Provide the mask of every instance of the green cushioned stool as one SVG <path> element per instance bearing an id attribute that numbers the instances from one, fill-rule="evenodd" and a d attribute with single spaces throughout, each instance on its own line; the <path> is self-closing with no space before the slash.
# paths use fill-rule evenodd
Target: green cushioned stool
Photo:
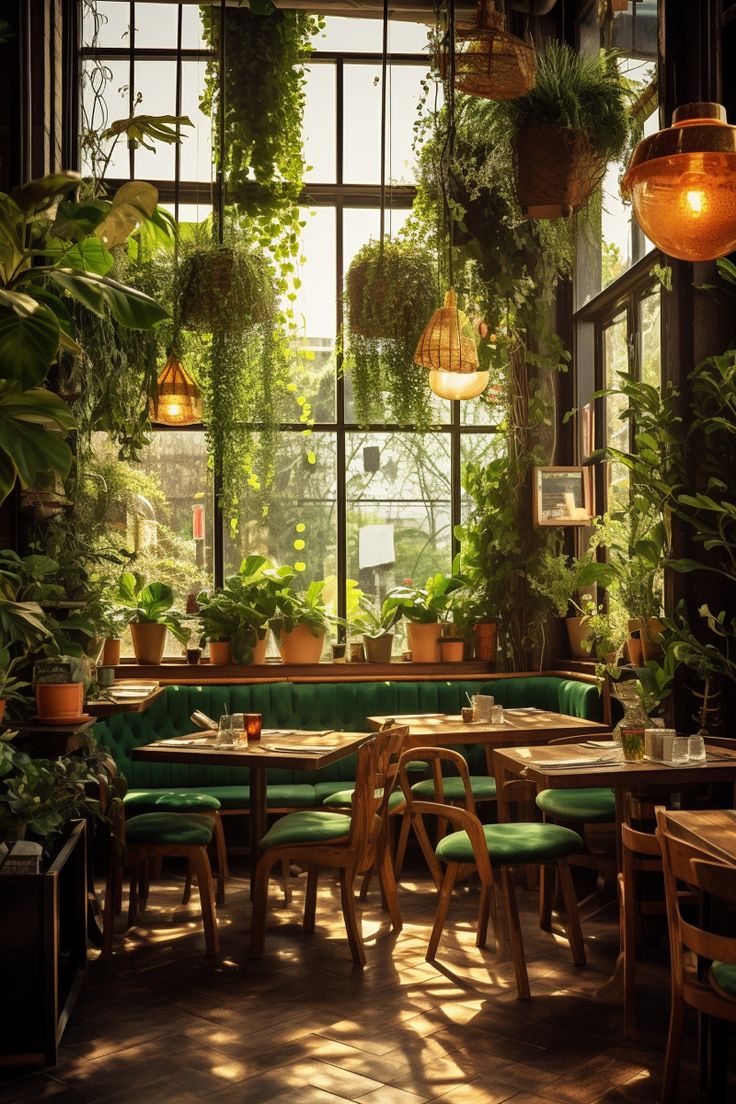
<path id="1" fill-rule="evenodd" d="M 349 789 L 336 792 L 329 795 L 323 801 L 324 806 L 331 808 L 342 808 L 349 807 L 352 803 L 354 790 Z M 389 813 L 394 813 L 404 809 L 406 803 L 403 794 L 399 791 L 395 791 L 390 795 L 388 803 L 388 809 Z"/>
<path id="2" fill-rule="evenodd" d="M 310 810 L 288 814 L 278 819 L 272 826 L 260 842 L 261 849 L 265 850 L 290 844 L 300 844 L 321 843 L 345 837 L 350 832 L 351 816 Z"/>
<path id="3" fill-rule="evenodd" d="M 218 798 L 208 793 L 201 793 L 194 789 L 186 790 L 132 790 L 125 794 L 123 801 L 127 816 L 131 816 L 143 813 L 160 811 L 183 812 L 212 812 L 220 810 L 221 804 Z"/>
<path id="4" fill-rule="evenodd" d="M 576 898 L 568 860 L 583 849 L 585 843 L 575 831 L 559 825 L 538 822 L 483 825 L 475 814 L 475 797 L 466 759 L 456 751 L 440 748 L 422 748 L 421 752 L 435 777 L 441 770 L 444 793 L 455 795 L 455 804 L 439 804 L 434 798 L 434 782 L 411 785 L 406 768 L 409 755 L 418 755 L 416 748 L 401 758 L 399 766 L 400 783 L 407 801 L 407 812 L 439 893 L 437 909 L 426 955 L 431 963 L 435 958 L 456 880 L 478 875 L 481 887 L 475 945 L 485 947 L 491 908 L 498 942 L 495 890 L 499 881 L 503 894 L 519 999 L 529 999 L 530 991 L 514 885 L 510 869 L 531 864 L 542 869 L 541 892 L 545 890 L 550 868 L 555 869 L 567 912 L 566 930 L 575 965 L 585 965 L 585 956 Z M 457 830 L 439 839 L 433 851 L 424 819 L 427 814 L 449 823 Z M 449 767 L 454 768 L 455 774 L 446 774 Z"/>
<path id="5" fill-rule="evenodd" d="M 476 801 L 495 800 L 496 796 L 496 782 L 493 777 L 482 775 L 469 775 L 472 793 Z M 449 802 L 464 801 L 465 793 L 462 778 L 450 776 L 442 779 L 444 799 Z M 416 797 L 430 801 L 434 799 L 435 788 L 433 779 L 429 778 L 413 784 L 411 788 Z"/>
<path id="6" fill-rule="evenodd" d="M 615 792 L 608 788 L 587 788 L 585 789 L 547 789 L 539 792 L 536 797 L 536 804 L 543 812 L 560 820 L 566 821 L 596 823 L 605 823 L 615 821 Z"/>
<path id="7" fill-rule="evenodd" d="M 127 843 L 146 844 L 180 844 L 207 847 L 212 839 L 214 828 L 213 819 L 202 815 L 167 812 L 153 812 L 133 817 L 126 822 L 125 834 Z"/>

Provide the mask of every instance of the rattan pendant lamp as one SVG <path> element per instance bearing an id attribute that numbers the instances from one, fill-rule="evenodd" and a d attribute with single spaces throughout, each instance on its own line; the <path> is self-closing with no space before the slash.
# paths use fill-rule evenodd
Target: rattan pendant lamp
<path id="1" fill-rule="evenodd" d="M 475 23 L 471 24 L 460 23 L 456 29 L 455 88 L 466 93 L 495 100 L 511 99 L 524 95 L 533 88 L 536 78 L 536 55 L 532 45 L 509 33 L 505 28 L 505 18 L 495 7 L 494 0 L 478 0 Z"/>
<path id="2" fill-rule="evenodd" d="M 434 312 L 420 337 L 414 357 L 415 363 L 429 369 L 429 382 L 431 390 L 440 397 L 452 400 L 470 399 L 479 396 L 485 389 L 489 380 L 489 372 L 480 372 L 476 341 L 473 328 L 467 316 L 458 309 L 456 293 L 452 287 L 453 277 L 453 221 L 443 182 L 446 217 L 449 229 L 448 277 L 450 286 L 445 296 L 444 305 Z M 455 68 L 455 13 L 454 0 L 450 0 L 449 13 L 449 52 L 448 135 L 447 146 L 448 166 L 452 166 L 454 151 L 455 126 L 454 103 Z"/>

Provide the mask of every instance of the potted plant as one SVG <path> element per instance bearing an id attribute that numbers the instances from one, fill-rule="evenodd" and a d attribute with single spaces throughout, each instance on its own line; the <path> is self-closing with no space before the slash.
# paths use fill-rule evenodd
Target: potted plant
<path id="1" fill-rule="evenodd" d="M 3 720 L 8 702 L 25 700 L 25 695 L 21 692 L 29 688 L 30 684 L 15 677 L 14 672 L 23 661 L 23 657 L 18 656 L 11 658 L 8 647 L 2 647 L 0 651 L 0 723 Z"/>
<path id="2" fill-rule="evenodd" d="M 89 677 L 82 660 L 76 657 L 62 654 L 54 658 L 39 660 L 34 664 L 33 673 L 38 719 L 45 723 L 71 724 L 80 720 L 84 715 L 85 678 Z"/>
<path id="3" fill-rule="evenodd" d="M 394 634 L 392 630 L 401 615 L 400 607 L 385 600 L 378 611 L 368 595 L 363 595 L 360 610 L 355 619 L 355 627 L 362 631 L 365 660 L 370 663 L 391 663 Z"/>
<path id="4" fill-rule="evenodd" d="M 179 318 L 182 326 L 209 334 L 219 330 L 230 333 L 240 332 L 256 324 L 268 321 L 272 316 L 274 292 L 268 266 L 263 256 L 240 245 L 232 246 L 203 240 L 184 252 L 177 274 L 177 294 Z"/>
<path id="5" fill-rule="evenodd" d="M 209 641 L 211 662 L 225 664 L 230 662 L 264 664 L 269 623 L 276 613 L 276 596 L 278 585 L 268 560 L 263 556 L 252 555 L 244 559 L 238 573 L 226 579 L 224 585 L 211 596 L 204 592 L 198 595 L 199 618 L 202 629 L 202 642 Z"/>
<path id="6" fill-rule="evenodd" d="M 323 649 L 329 618 L 324 599 L 325 581 L 313 581 L 303 593 L 295 591 L 291 586 L 297 574 L 292 567 L 283 567 L 273 571 L 273 578 L 279 581 L 280 587 L 276 594 L 276 613 L 270 624 L 277 641 L 282 660 L 288 664 L 314 664 L 319 662 Z"/>
<path id="7" fill-rule="evenodd" d="M 589 653 L 583 645 L 586 634 L 586 616 L 590 611 L 590 602 L 580 593 L 582 587 L 592 585 L 599 577 L 590 577 L 590 571 L 598 566 L 594 560 L 594 548 L 589 548 L 582 558 L 569 556 L 554 546 L 542 550 L 534 573 L 529 576 L 531 590 L 546 600 L 551 611 L 565 621 L 571 655 L 575 658 L 589 658 Z"/>
<path id="8" fill-rule="evenodd" d="M 347 339 L 356 420 L 362 424 L 387 420 L 403 425 L 428 426 L 431 410 L 425 370 L 414 363 L 414 353 L 423 329 L 435 306 L 436 284 L 435 262 L 428 250 L 410 240 L 385 240 L 368 242 L 353 258 L 346 276 L 348 310 Z"/>
<path id="9" fill-rule="evenodd" d="M 443 662 L 460 662 L 473 655 L 473 639 L 477 620 L 477 604 L 470 586 L 465 580 L 462 586 L 449 594 L 448 604 L 451 621 L 445 624 L 440 639 L 440 649 Z"/>
<path id="10" fill-rule="evenodd" d="M 614 52 L 602 51 L 596 55 L 586 55 L 559 41 L 549 40 L 539 55 L 535 85 L 526 95 L 506 101 L 499 107 L 499 122 L 512 146 L 517 199 L 525 218 L 550 219 L 568 216 L 583 206 L 602 180 L 608 163 L 621 159 L 631 138 L 634 124 L 628 108 L 630 98 L 626 81 L 619 72 Z"/>
<path id="11" fill-rule="evenodd" d="M 164 653 L 167 630 L 182 644 L 186 641 L 186 637 L 182 623 L 184 617 L 171 609 L 174 603 L 174 592 L 170 586 L 156 582 L 147 584 L 141 574 L 126 571 L 119 580 L 115 595 L 121 607 L 127 610 L 136 661 L 141 664 L 159 665 Z"/>
<path id="12" fill-rule="evenodd" d="M 425 588 L 408 585 L 395 588 L 389 593 L 383 605 L 389 610 L 396 610 L 399 616 L 407 620 L 407 636 L 413 662 L 436 663 L 441 662 L 440 638 L 442 631 L 442 616 L 448 608 L 449 595 L 463 585 L 463 580 L 439 573 L 428 579 Z"/>

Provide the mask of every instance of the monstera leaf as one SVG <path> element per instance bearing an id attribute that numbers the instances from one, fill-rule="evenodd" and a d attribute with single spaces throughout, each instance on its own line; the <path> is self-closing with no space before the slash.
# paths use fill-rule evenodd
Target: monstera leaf
<path id="1" fill-rule="evenodd" d="M 152 184 L 138 181 L 129 181 L 122 185 L 114 195 L 110 210 L 102 222 L 97 226 L 95 233 L 108 249 L 121 244 L 137 229 L 142 219 L 150 219 L 156 211 L 158 200 L 158 191 Z"/>
<path id="2" fill-rule="evenodd" d="M 43 473 L 54 472 L 65 478 L 72 463 L 72 452 L 60 433 L 49 428 L 49 423 L 63 431 L 74 429 L 75 422 L 66 404 L 57 396 L 41 387 L 23 391 L 19 384 L 3 382 L 0 386 L 0 503 L 4 502 L 18 479 L 25 486 L 31 486 Z"/>

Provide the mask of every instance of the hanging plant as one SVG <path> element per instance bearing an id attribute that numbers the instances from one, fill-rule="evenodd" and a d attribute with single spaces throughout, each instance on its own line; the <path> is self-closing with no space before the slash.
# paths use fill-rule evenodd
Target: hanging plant
<path id="1" fill-rule="evenodd" d="M 178 270 L 177 285 L 179 320 L 183 327 L 209 333 L 219 330 L 232 333 L 247 329 L 254 324 L 266 322 L 273 317 L 274 291 L 271 275 L 264 257 L 255 251 L 214 244 L 195 247 L 184 255 Z"/>
<path id="2" fill-rule="evenodd" d="M 431 416 L 430 397 L 425 370 L 414 364 L 414 353 L 426 321 L 436 305 L 437 274 L 433 257 L 427 250 L 411 241 L 384 239 L 383 249 L 378 241 L 370 241 L 353 258 L 347 274 L 348 357 L 351 369 L 356 420 L 363 424 L 385 421 L 427 429 Z"/>
<path id="3" fill-rule="evenodd" d="M 223 171 L 227 201 L 255 223 L 261 246 L 272 248 L 283 278 L 289 275 L 290 258 L 298 256 L 299 220 L 298 204 L 305 170 L 302 135 L 305 94 L 305 66 L 311 51 L 311 40 L 321 26 L 319 19 L 305 12 L 275 9 L 269 3 L 267 11 L 259 14 L 245 7 L 225 9 L 226 69 L 224 76 L 225 122 Z M 219 61 L 214 59 L 208 66 L 205 91 L 200 107 L 215 123 L 216 149 L 220 148 L 218 103 L 220 82 Z M 205 43 L 215 51 L 220 51 L 220 8 L 201 5 Z"/>

